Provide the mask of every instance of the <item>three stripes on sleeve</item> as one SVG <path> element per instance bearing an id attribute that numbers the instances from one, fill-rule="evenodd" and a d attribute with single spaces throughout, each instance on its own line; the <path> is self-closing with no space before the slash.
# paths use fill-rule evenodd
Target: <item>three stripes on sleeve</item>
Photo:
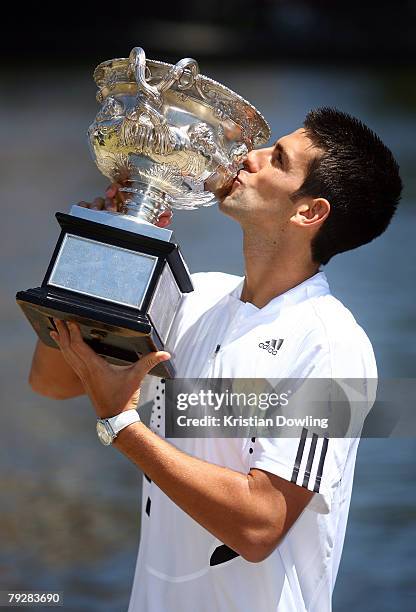
<path id="1" fill-rule="evenodd" d="M 329 439 L 326 437 L 319 437 L 314 433 L 309 437 L 307 428 L 303 428 L 301 434 L 292 473 L 291 482 L 295 483 L 316 493 L 319 493 L 324 466 L 328 448 Z"/>

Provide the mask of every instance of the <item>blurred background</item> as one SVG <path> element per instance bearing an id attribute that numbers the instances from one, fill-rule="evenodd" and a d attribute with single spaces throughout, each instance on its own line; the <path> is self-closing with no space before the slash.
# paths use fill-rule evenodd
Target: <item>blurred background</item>
<path id="1" fill-rule="evenodd" d="M 85 132 L 97 113 L 93 68 L 104 59 L 127 56 L 133 46 L 143 46 L 149 58 L 175 62 L 186 55 L 198 59 L 201 72 L 222 82 L 252 102 L 270 122 L 274 139 L 299 127 L 309 109 L 329 104 L 359 117 L 379 134 L 399 160 L 405 187 L 402 203 L 387 233 L 373 243 L 336 258 L 325 268 L 334 294 L 349 307 L 372 340 L 382 378 L 416 376 L 415 254 L 416 184 L 414 168 L 416 124 L 415 52 L 416 48 L 416 2 L 296 0 L 206 0 L 200 4 L 183 0 L 159 9 L 143 6 L 104 10 L 59 6 L 59 19 L 40 7 L 22 10 L 9 25 L 4 21 L 0 43 L 3 61 L 0 125 L 4 144 L 0 151 L 2 200 L 1 231 L 1 344 L 2 442 L 0 446 L 0 590 L 63 590 L 66 611 L 121 611 L 127 609 L 139 537 L 140 473 L 115 450 L 102 447 L 95 436 L 95 414 L 85 398 L 58 402 L 34 395 L 26 382 L 35 341 L 34 333 L 14 302 L 15 291 L 40 285 L 59 233 L 54 212 L 67 211 L 71 203 L 101 195 L 107 185 L 89 156 Z M 379 439 L 361 441 L 345 548 L 334 595 L 334 611 L 416 611 L 416 440 Z M 212 270 L 243 274 L 240 229 L 214 207 L 194 212 L 176 212 L 173 228 L 192 272 Z"/>

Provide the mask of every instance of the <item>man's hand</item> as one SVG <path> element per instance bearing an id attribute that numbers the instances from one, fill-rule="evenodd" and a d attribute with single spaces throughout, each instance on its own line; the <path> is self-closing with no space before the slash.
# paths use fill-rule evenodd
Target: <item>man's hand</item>
<path id="1" fill-rule="evenodd" d="M 107 189 L 105 193 L 105 197 L 97 197 L 91 202 L 82 201 L 77 204 L 79 206 L 95 210 L 104 210 L 110 212 L 121 212 L 127 195 L 119 189 L 124 185 L 120 183 L 112 183 Z M 161 214 L 156 225 L 163 228 L 168 226 L 171 222 L 172 218 L 172 212 L 169 210 L 165 210 Z"/>
<path id="2" fill-rule="evenodd" d="M 66 322 L 54 319 L 57 331 L 50 334 L 53 339 L 58 345 L 66 361 L 71 367 L 82 382 L 99 418 L 109 418 L 127 410 L 136 408 L 140 391 L 140 386 L 144 378 L 157 364 L 170 358 L 170 354 L 164 351 L 152 352 L 142 358 L 136 363 L 129 366 L 117 366 L 110 364 L 98 355 L 84 342 L 78 325 L 72 322 Z"/>

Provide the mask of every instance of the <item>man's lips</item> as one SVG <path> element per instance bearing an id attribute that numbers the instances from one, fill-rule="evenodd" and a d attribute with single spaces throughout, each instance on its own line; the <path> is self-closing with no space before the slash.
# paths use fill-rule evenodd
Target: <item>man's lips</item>
<path id="1" fill-rule="evenodd" d="M 245 179 L 246 177 L 249 178 L 250 174 L 247 170 L 243 169 L 240 169 L 237 174 L 237 175 L 234 180 L 239 182 L 239 184 L 244 185 L 245 183 Z"/>
<path id="2" fill-rule="evenodd" d="M 235 178 L 233 182 L 232 188 L 236 188 L 238 186 L 243 185 L 243 183 L 240 177 L 240 171 Z"/>
<path id="3" fill-rule="evenodd" d="M 217 191 L 216 195 L 218 196 L 216 197 L 225 197 L 235 190 L 240 186 L 243 185 L 243 181 L 241 179 L 239 175 L 241 171 L 239 171 L 239 172 L 235 178 L 230 181 L 227 185 L 223 187 L 221 191 Z"/>
<path id="4" fill-rule="evenodd" d="M 242 185 L 241 181 L 240 181 L 237 176 L 233 181 L 232 186 L 230 192 L 231 193 L 235 191 L 236 189 Z"/>

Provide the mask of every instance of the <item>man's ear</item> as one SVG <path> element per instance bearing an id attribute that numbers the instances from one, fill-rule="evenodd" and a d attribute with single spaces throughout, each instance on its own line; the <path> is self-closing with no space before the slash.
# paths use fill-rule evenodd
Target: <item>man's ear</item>
<path id="1" fill-rule="evenodd" d="M 323 223 L 330 213 L 330 203 L 324 198 L 303 198 L 298 204 L 295 214 L 291 218 L 291 222 L 292 222 L 299 226 L 314 228 Z"/>

